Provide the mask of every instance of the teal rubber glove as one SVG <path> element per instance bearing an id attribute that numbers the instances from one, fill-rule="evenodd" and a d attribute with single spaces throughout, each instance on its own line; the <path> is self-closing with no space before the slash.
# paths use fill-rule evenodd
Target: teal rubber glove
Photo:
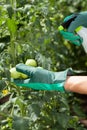
<path id="1" fill-rule="evenodd" d="M 39 90 L 52 90 L 63 91 L 61 92 L 65 91 L 64 86 L 64 84 L 68 75 L 72 75 L 73 73 L 72 69 L 71 68 L 67 69 L 64 71 L 58 72 L 54 72 L 43 69 L 36 67 L 27 66 L 27 65 L 21 63 L 17 65 L 16 66 L 16 70 L 19 72 L 21 72 L 27 75 L 28 75 L 29 78 L 24 80 L 20 79 L 14 79 L 13 82 L 18 86 L 20 86 L 34 89 Z"/>
<path id="2" fill-rule="evenodd" d="M 76 45 L 81 45 L 83 41 L 83 40 L 80 36 L 76 35 L 76 30 L 75 32 L 76 28 L 78 28 L 80 26 L 87 27 L 87 11 L 84 11 L 84 12 L 73 14 L 69 16 L 66 17 L 60 27 L 59 25 L 59 28 L 58 28 L 63 37 L 68 40 L 72 43 Z M 62 26 L 63 26 L 62 29 L 60 29 L 61 27 Z M 72 40 L 71 38 L 72 36 Z"/>

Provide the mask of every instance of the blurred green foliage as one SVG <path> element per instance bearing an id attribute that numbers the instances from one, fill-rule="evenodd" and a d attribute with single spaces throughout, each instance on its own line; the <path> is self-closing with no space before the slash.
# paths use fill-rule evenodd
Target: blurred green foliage
<path id="1" fill-rule="evenodd" d="M 58 27 L 65 17 L 71 13 L 83 11 L 87 10 L 87 5 L 86 7 L 87 0 L 84 1 L 80 0 L 40 0 L 1 0 L 0 3 L 0 91 L 0 97 L 3 97 L 2 90 L 7 88 L 11 94 L 9 101 L 2 105 L 0 105 L 0 124 L 1 130 L 19 130 L 17 129 L 24 130 L 68 130 L 72 128 L 74 130 L 86 130 L 83 125 L 79 124 L 79 118 L 85 118 L 86 116 L 84 112 L 81 108 L 81 101 L 72 93 L 65 93 L 42 91 L 37 91 L 29 89 L 18 88 L 13 84 L 10 83 L 10 76 L 9 69 L 17 64 L 21 62 L 25 63 L 26 59 L 33 58 L 37 61 L 38 65 L 46 69 L 54 71 L 60 71 L 65 69 L 71 67 L 76 70 L 86 70 L 87 64 L 87 56 L 84 51 L 82 47 L 78 47 L 68 42 L 62 38 L 58 31 Z"/>

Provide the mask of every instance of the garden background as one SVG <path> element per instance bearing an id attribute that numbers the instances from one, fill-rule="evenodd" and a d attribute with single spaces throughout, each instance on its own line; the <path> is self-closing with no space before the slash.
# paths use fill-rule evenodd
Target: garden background
<path id="1" fill-rule="evenodd" d="M 87 96 L 73 93 L 62 93 L 54 91 L 39 91 L 18 87 L 10 82 L 10 71 L 9 73 L 10 68 L 21 62 L 24 63 L 28 59 L 34 59 L 37 61 L 38 65 L 46 69 L 53 71 L 61 71 L 71 67 L 75 70 L 80 70 L 87 71 L 87 57 L 81 45 L 80 47 L 73 45 L 65 40 L 61 36 L 58 31 L 58 27 L 63 20 L 65 16 L 72 14 L 74 12 L 87 11 L 87 0 L 83 1 L 84 0 L 0 0 L 0 98 L 3 99 L 0 104 L 0 130 L 86 130 L 85 126 L 79 121 L 87 118 L 86 104 L 85 100 L 86 102 Z"/>

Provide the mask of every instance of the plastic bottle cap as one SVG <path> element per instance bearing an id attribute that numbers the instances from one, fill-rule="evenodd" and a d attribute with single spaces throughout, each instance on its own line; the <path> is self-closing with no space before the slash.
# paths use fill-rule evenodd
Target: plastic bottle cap
<path id="1" fill-rule="evenodd" d="M 80 31 L 82 28 L 82 26 L 80 26 L 74 30 L 77 32 Z"/>

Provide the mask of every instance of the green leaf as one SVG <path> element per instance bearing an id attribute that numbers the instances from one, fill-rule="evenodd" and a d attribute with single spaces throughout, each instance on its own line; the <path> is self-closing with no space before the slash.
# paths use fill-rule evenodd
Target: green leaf
<path id="1" fill-rule="evenodd" d="M 12 18 L 14 11 L 11 5 L 6 5 L 6 8 L 8 12 L 9 18 Z"/>
<path id="2" fill-rule="evenodd" d="M 67 125 L 69 121 L 70 118 L 67 114 L 63 113 L 58 113 L 57 116 L 58 122 L 60 125 L 61 126 L 64 128 L 67 128 L 68 125 Z"/>
<path id="3" fill-rule="evenodd" d="M 14 130 L 29 130 L 29 122 L 28 118 L 24 117 L 13 117 L 13 125 L 12 125 Z"/>
<path id="4" fill-rule="evenodd" d="M 40 114 L 40 107 L 38 103 L 31 103 L 33 104 L 29 105 L 28 109 L 29 115 L 31 121 L 36 121 L 38 118 Z"/>

